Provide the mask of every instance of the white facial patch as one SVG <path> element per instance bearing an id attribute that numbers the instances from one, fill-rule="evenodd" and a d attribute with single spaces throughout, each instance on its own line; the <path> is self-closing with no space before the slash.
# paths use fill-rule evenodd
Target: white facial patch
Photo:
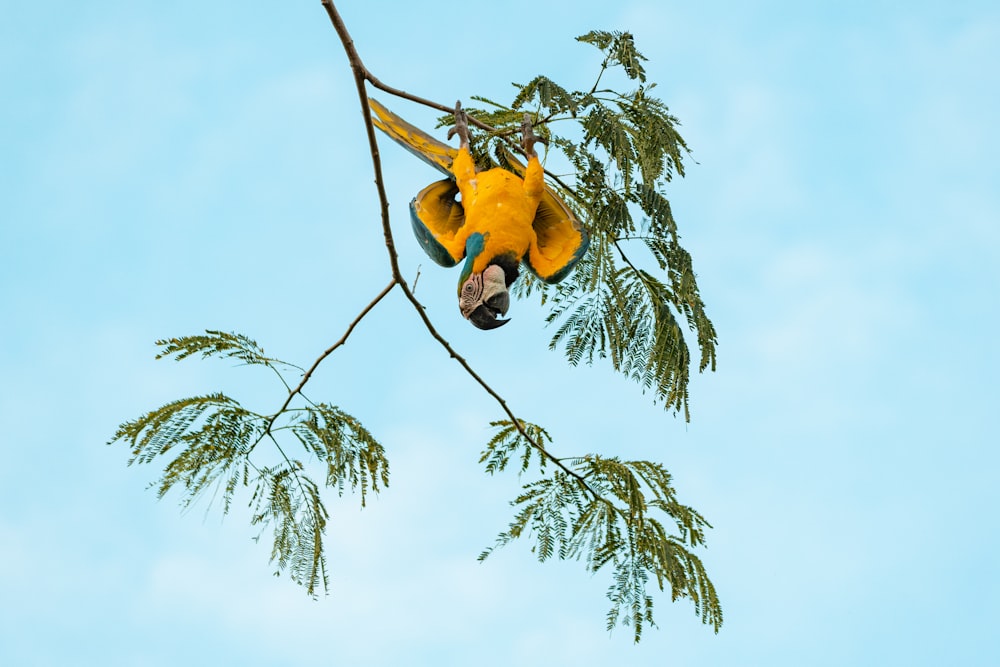
<path id="1" fill-rule="evenodd" d="M 506 290 L 505 272 L 502 267 L 492 264 L 485 269 L 482 274 L 484 284 L 483 293 L 490 294 Z"/>

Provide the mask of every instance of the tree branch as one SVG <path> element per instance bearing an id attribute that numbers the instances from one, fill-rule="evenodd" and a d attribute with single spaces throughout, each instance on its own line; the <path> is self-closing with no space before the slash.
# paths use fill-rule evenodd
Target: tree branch
<path id="1" fill-rule="evenodd" d="M 367 69 L 360 57 L 341 17 L 332 0 L 321 0 L 339 37 L 347 53 L 351 68 L 355 75 L 355 79 L 359 84 L 359 92 L 363 96 L 362 104 L 367 116 L 368 112 L 367 94 L 364 89 L 363 81 L 368 81 L 376 88 L 394 96 L 404 99 L 450 114 L 454 112 L 454 105 L 446 105 L 423 98 L 385 84 Z M 496 132 L 495 128 L 475 119 L 470 117 L 470 121 L 477 126 L 487 131 Z M 370 126 L 369 130 L 374 131 Z"/>
<path id="2" fill-rule="evenodd" d="M 287 411 L 289 406 L 296 395 L 301 394 L 302 390 L 320 364 L 336 350 L 345 343 L 355 328 L 360 322 L 398 283 L 394 278 L 355 318 L 349 325 L 342 337 L 322 353 L 304 373 L 302 379 L 295 388 L 290 390 L 285 402 L 274 414 L 269 417 L 262 433 L 249 449 L 248 455 L 265 436 L 270 436 L 273 440 L 272 429 L 279 416 Z"/>
<path id="3" fill-rule="evenodd" d="M 341 338 L 323 352 L 305 372 L 300 382 L 295 389 L 290 391 L 289 396 L 278 413 L 285 411 L 295 395 L 300 393 L 319 365 L 338 348 L 346 343 L 348 338 L 359 323 L 396 285 L 398 281 L 394 279 L 368 304 L 350 324 Z"/>
<path id="4" fill-rule="evenodd" d="M 380 158 L 365 85 L 366 80 L 386 92 L 447 112 L 454 109 L 409 94 L 383 84 L 367 70 L 341 17 L 332 0 L 321 0 L 345 50 L 354 76 L 370 148 L 381 212 L 382 227 L 393 275 L 393 284 L 398 284 L 417 312 L 429 332 L 481 387 L 496 400 L 524 438 L 554 464 L 577 480 L 584 490 L 595 497 L 599 497 L 582 476 L 567 466 L 528 434 L 519 420 L 501 396 L 473 370 L 468 363 L 433 326 L 422 305 L 415 297 L 400 271 L 389 219 L 389 206 L 385 191 Z M 479 126 L 489 130 L 495 129 L 482 123 L 474 122 Z"/>
<path id="5" fill-rule="evenodd" d="M 532 446 L 554 464 L 576 480 L 584 490 L 596 498 L 600 498 L 599 494 L 589 485 L 584 477 L 563 463 L 561 458 L 554 456 L 542 445 L 528 434 L 521 421 L 512 411 L 503 397 L 498 394 L 482 377 L 475 372 L 469 364 L 434 327 L 426 313 L 424 308 L 405 284 L 401 284 L 401 289 L 414 306 L 431 336 L 441 344 L 453 359 L 457 361 L 463 368 L 490 396 L 494 398 L 522 436 Z"/>

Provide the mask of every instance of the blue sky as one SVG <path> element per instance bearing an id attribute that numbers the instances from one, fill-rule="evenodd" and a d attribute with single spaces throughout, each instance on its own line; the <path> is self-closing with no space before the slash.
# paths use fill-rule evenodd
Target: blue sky
<path id="1" fill-rule="evenodd" d="M 700 624 L 689 605 L 657 598 L 658 625 L 635 647 L 627 629 L 604 632 L 606 574 L 588 575 L 577 562 L 536 564 L 524 543 L 511 545 L 482 565 L 475 558 L 505 524 L 518 481 L 485 476 L 475 462 L 499 410 L 430 339 L 398 292 L 381 304 L 309 385 L 311 397 L 340 405 L 366 423 L 388 448 L 392 485 L 361 512 L 354 497 L 329 498 L 332 594 L 314 603 L 285 577 L 275 578 L 240 506 L 224 520 L 203 505 L 185 513 L 146 489 L 156 470 L 127 468 L 124 448 L 103 445 L 119 423 L 174 398 L 221 389 L 264 412 L 284 398 L 272 378 L 222 363 L 153 361 L 155 339 L 214 328 L 246 332 L 274 356 L 308 365 L 389 280 L 372 178 L 347 61 L 319 3 L 115 3 L 115 7 L 32 3 L 8 8 L 0 32 L 0 312 L 4 313 L 0 350 L 0 665 L 367 664 L 885 665 L 994 664 L 1000 660 L 995 414 L 1000 230 L 1000 128 L 1000 12 L 993 3 L 544 3 L 514 2 L 497 7 L 408 3 L 386 10 L 343 1 L 340 8 L 367 65 L 385 82 L 446 104 L 476 94 L 509 99 L 511 84 L 543 72 L 573 88 L 590 85 L 597 51 L 572 39 L 594 28 L 631 30 L 697 161 L 669 193 L 720 339 L 719 371 L 692 380 L 692 422 L 669 416 L 605 366 L 571 368 L 548 348 L 542 313 L 534 302 L 515 304 L 513 323 L 489 335 L 456 316 L 453 273 L 430 265 L 409 236 L 405 204 L 436 173 L 386 141 L 382 153 L 401 261 L 440 330 L 522 416 L 547 426 L 560 454 L 594 452 L 661 461 L 673 473 L 680 496 L 714 524 L 703 557 L 722 598 L 727 620 L 719 636 Z M 434 114 L 382 97 L 395 111 L 422 124 Z"/>

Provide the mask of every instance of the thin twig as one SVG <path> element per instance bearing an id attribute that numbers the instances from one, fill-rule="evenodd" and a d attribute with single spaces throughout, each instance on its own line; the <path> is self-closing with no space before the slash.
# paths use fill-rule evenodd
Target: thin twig
<path id="1" fill-rule="evenodd" d="M 494 398 L 525 440 L 540 452 L 549 460 L 565 472 L 576 479 L 584 489 L 596 498 L 600 498 L 599 494 L 591 488 L 584 477 L 564 464 L 560 458 L 553 455 L 542 445 L 528 434 L 521 421 L 514 414 L 503 397 L 498 394 L 484 379 L 475 372 L 469 364 L 434 327 L 421 304 L 412 293 L 406 284 L 400 284 L 401 289 L 414 306 L 428 331 L 463 368 L 490 396 Z"/>
<path id="2" fill-rule="evenodd" d="M 393 279 L 355 318 L 349 325 L 342 337 L 322 353 L 304 373 L 302 379 L 296 387 L 290 390 L 285 401 L 278 411 L 269 417 L 266 426 L 258 439 L 250 449 L 252 450 L 263 437 L 270 435 L 274 424 L 279 416 L 287 411 L 288 407 L 296 395 L 301 394 L 302 390 L 320 364 L 336 350 L 345 343 L 355 328 L 366 315 L 397 285 L 397 281 Z"/>
<path id="3" fill-rule="evenodd" d="M 376 88 L 394 96 L 404 99 L 450 114 L 454 113 L 454 106 L 450 106 L 439 103 L 414 95 L 402 90 L 390 86 L 384 83 L 373 74 L 362 64 L 361 66 L 364 78 Z M 467 116 L 470 122 L 480 128 L 488 132 L 497 133 L 497 129 L 471 116 Z"/>
<path id="4" fill-rule="evenodd" d="M 312 365 L 304 374 L 302 379 L 296 388 L 290 392 L 289 396 L 280 411 L 284 411 L 290 403 L 293 397 L 301 391 L 319 365 L 331 354 L 338 348 L 346 343 L 348 338 L 359 323 L 396 285 L 397 281 L 393 279 L 358 315 L 350 324 L 341 338 L 328 348 L 316 359 Z"/>

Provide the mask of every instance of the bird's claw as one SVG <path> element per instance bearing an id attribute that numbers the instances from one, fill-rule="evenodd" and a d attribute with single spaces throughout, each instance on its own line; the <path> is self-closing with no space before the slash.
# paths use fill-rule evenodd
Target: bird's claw
<path id="1" fill-rule="evenodd" d="M 533 146 L 537 143 L 541 143 L 547 146 L 548 140 L 535 134 L 533 130 L 533 125 L 531 120 L 531 116 L 528 112 L 523 115 L 522 128 L 522 146 L 527 156 L 532 157 L 537 156 Z"/>
<path id="2" fill-rule="evenodd" d="M 448 132 L 447 136 L 450 140 L 456 133 L 459 137 L 460 141 L 460 147 L 467 147 L 469 144 L 469 132 L 467 116 L 461 106 L 461 102 L 457 100 L 454 112 L 454 126 Z"/>

